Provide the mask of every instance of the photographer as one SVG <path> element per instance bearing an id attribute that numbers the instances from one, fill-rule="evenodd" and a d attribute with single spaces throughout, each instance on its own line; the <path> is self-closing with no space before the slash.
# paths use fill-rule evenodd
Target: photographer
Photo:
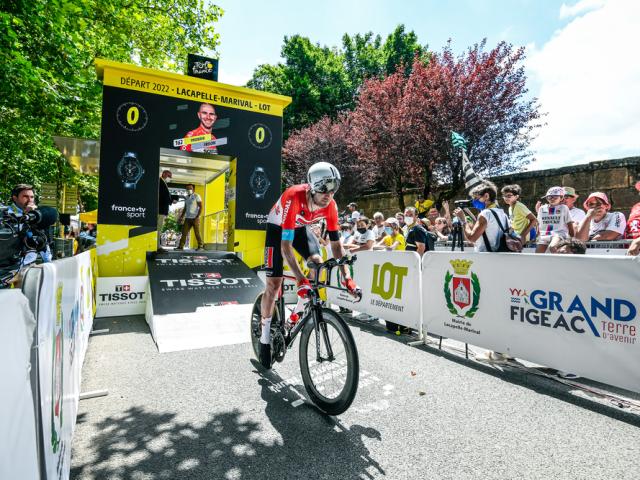
<path id="1" fill-rule="evenodd" d="M 25 184 L 19 184 L 12 189 L 11 204 L 7 207 L 2 207 L 0 230 L 0 288 L 14 282 L 25 267 L 36 262 L 39 256 L 43 262 L 51 262 L 51 252 L 45 230 L 57 220 L 57 213 L 56 209 L 45 207 L 39 210 L 36 205 L 33 187 Z"/>
<path id="2" fill-rule="evenodd" d="M 474 244 L 474 250 L 477 252 L 497 251 L 499 246 L 500 240 L 503 234 L 500 226 L 497 222 L 498 219 L 503 226 L 510 225 L 508 217 L 503 210 L 499 208 L 496 202 L 497 196 L 497 188 L 492 182 L 484 181 L 469 191 L 469 195 L 473 200 L 472 205 L 481 210 L 476 222 L 472 225 L 468 224 L 464 212 L 462 208 L 456 208 L 453 213 L 459 220 L 462 225 L 465 238 Z"/>

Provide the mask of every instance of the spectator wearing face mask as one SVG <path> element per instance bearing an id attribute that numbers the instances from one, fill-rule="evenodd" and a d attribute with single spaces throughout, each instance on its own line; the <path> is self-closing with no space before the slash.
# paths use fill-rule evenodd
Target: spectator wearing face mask
<path id="1" fill-rule="evenodd" d="M 407 227 L 406 240 L 406 251 L 416 251 L 421 257 L 428 248 L 428 244 L 427 231 L 418 217 L 414 207 L 407 207 L 404 212 L 404 216 Z"/>
<path id="2" fill-rule="evenodd" d="M 347 222 L 341 224 L 341 240 L 344 246 L 353 235 L 353 228 L 352 224 L 351 224 Z"/>
<path id="3" fill-rule="evenodd" d="M 590 194 L 583 204 L 587 211 L 584 221 L 581 224 L 575 237 L 583 241 L 612 241 L 621 239 L 624 234 L 626 226 L 626 219 L 623 213 L 619 212 L 610 212 L 611 205 L 607 195 L 602 192 L 595 192 Z"/>
<path id="4" fill-rule="evenodd" d="M 353 253 L 360 251 L 372 250 L 375 242 L 374 234 L 369 228 L 370 222 L 368 218 L 361 215 L 356 223 L 357 229 L 350 241 L 351 242 L 344 246 Z"/>
<path id="5" fill-rule="evenodd" d="M 567 239 L 575 235 L 574 223 L 571 217 L 568 207 L 563 204 L 565 192 L 562 186 L 550 187 L 545 196 L 548 203 L 541 206 L 538 212 L 539 235 L 537 239 L 536 253 L 544 253 L 548 249 L 551 253 L 555 253 L 558 245 L 561 240 Z"/>
<path id="6" fill-rule="evenodd" d="M 406 246 L 405 238 L 400 229 L 398 221 L 394 218 L 390 216 L 384 223 L 385 236 L 374 246 L 374 250 L 405 250 Z"/>

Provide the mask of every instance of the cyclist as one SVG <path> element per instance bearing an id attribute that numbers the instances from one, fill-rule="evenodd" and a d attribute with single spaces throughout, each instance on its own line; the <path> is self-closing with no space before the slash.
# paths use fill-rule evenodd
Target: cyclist
<path id="1" fill-rule="evenodd" d="M 333 256 L 338 259 L 344 256 L 345 252 L 340 241 L 337 205 L 333 198 L 340 185 L 341 178 L 339 172 L 331 163 L 319 162 L 311 166 L 307 174 L 307 183 L 292 186 L 285 190 L 268 215 L 264 257 L 264 261 L 267 278 L 265 291 L 262 297 L 261 309 L 262 334 L 260 340 L 260 362 L 266 369 L 271 367 L 270 327 L 276 299 L 283 282 L 283 257 L 297 281 L 297 294 L 304 299 L 311 291 L 311 284 L 301 271 L 294 254 L 294 249 L 307 261 L 322 262 L 319 243 L 310 226 L 325 220 Z M 343 277 L 343 285 L 354 295 L 359 288 L 350 276 L 347 265 L 341 266 Z"/>

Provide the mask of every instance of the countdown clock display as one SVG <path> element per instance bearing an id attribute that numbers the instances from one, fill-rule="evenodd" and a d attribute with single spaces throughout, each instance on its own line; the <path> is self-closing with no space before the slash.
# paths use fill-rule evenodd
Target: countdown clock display
<path id="1" fill-rule="evenodd" d="M 124 129 L 128 131 L 135 132 L 139 131 L 145 128 L 149 119 L 147 112 L 140 104 L 133 102 L 126 102 L 119 106 L 116 113 L 118 124 Z"/>
<path id="2" fill-rule="evenodd" d="M 248 134 L 248 140 L 252 146 L 258 149 L 265 149 L 269 147 L 272 141 L 273 136 L 271 130 L 266 124 L 256 123 L 250 127 Z"/>

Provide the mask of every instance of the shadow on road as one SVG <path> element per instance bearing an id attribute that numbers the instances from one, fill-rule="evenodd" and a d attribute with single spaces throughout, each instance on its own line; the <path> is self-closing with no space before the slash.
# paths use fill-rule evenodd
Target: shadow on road
<path id="1" fill-rule="evenodd" d="M 120 415 L 107 418 L 95 426 L 99 433 L 92 441 L 85 456 L 71 471 L 71 479 L 132 479 L 139 478 L 182 479 L 343 479 L 374 478 L 384 476 L 385 472 L 370 455 L 364 439 L 382 440 L 378 430 L 357 425 L 346 428 L 335 418 L 325 415 L 307 403 L 300 403 L 296 408 L 291 405 L 301 397 L 291 388 L 274 388 L 285 383 L 273 372 L 259 372 L 259 366 L 256 371 L 268 421 L 265 429 L 255 420 L 256 414 L 235 409 L 214 414 L 205 424 L 192 424 L 179 421 L 176 413 L 162 413 L 149 411 L 142 407 L 133 407 Z"/>

